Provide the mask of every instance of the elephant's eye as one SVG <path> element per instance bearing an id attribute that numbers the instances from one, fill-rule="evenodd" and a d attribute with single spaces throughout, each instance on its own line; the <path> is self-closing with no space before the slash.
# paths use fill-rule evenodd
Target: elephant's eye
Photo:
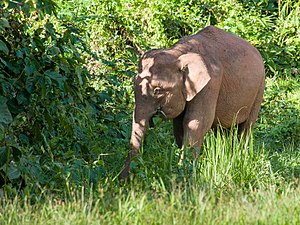
<path id="1" fill-rule="evenodd" d="M 155 87 L 153 91 L 154 95 L 154 96 L 159 97 L 162 95 L 162 89 L 160 87 L 156 87 L 156 89 Z"/>

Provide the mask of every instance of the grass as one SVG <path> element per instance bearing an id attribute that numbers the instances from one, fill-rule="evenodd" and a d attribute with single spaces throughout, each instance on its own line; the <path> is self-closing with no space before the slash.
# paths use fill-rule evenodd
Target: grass
<path id="1" fill-rule="evenodd" d="M 123 188 L 111 198 L 112 190 L 97 189 L 98 195 L 95 195 L 95 191 L 91 192 L 74 194 L 69 200 L 64 200 L 48 197 L 37 204 L 32 205 L 29 200 L 21 201 L 17 199 L 7 202 L 3 201 L 1 205 L 1 211 L 0 224 L 300 224 L 300 188 L 295 188 L 287 187 L 284 192 L 278 193 L 275 188 L 270 186 L 262 189 L 250 191 L 246 194 L 237 190 L 225 195 L 219 196 L 214 195 L 211 191 L 205 191 L 194 186 L 189 188 L 176 187 L 170 192 L 166 190 L 163 183 L 157 181 L 152 184 L 152 193 L 139 190 L 135 186 L 128 192 Z"/>
<path id="2" fill-rule="evenodd" d="M 112 177 L 96 187 L 88 189 L 75 190 L 71 189 L 65 192 L 65 196 L 52 195 L 47 193 L 35 198 L 15 196 L 15 199 L 3 198 L 0 205 L 0 224 L 300 224 L 300 188 L 296 170 L 299 172 L 300 158 L 295 146 L 290 145 L 279 152 L 268 149 L 263 145 L 254 142 L 252 135 L 239 141 L 235 132 L 231 135 L 227 135 L 217 132 L 217 134 L 209 133 L 206 137 L 202 154 L 198 162 L 184 160 L 182 167 L 176 164 L 179 157 L 179 152 L 164 158 L 161 164 L 154 162 L 145 151 L 135 171 L 135 175 L 125 182 L 120 182 Z M 153 170 L 158 170 L 155 174 Z M 290 173 L 290 177 L 286 176 Z"/>

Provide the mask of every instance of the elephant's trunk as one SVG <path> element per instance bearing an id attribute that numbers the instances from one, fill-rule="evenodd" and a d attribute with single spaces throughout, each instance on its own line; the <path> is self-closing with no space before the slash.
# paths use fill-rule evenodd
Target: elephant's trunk
<path id="1" fill-rule="evenodd" d="M 122 178 L 126 178 L 129 174 L 130 168 L 130 164 L 131 160 L 137 156 L 141 147 L 143 139 L 144 136 L 147 128 L 147 126 L 153 114 L 151 110 L 151 114 L 150 112 L 145 113 L 145 109 L 141 110 L 140 108 L 136 106 L 134 112 L 133 117 L 132 130 L 130 142 L 130 150 L 127 157 L 124 168 L 120 176 Z"/>
<path id="2" fill-rule="evenodd" d="M 130 152 L 132 156 L 136 156 L 138 154 L 140 147 L 141 149 L 142 140 L 146 131 L 147 126 L 149 119 L 144 119 L 137 121 L 136 122 L 134 117 L 132 127 L 132 131 L 130 143 Z"/>

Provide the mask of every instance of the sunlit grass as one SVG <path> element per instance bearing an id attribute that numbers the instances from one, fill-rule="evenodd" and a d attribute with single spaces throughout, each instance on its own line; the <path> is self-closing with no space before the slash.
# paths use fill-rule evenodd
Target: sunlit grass
<path id="1" fill-rule="evenodd" d="M 273 149 L 261 142 L 255 140 L 252 134 L 239 139 L 235 130 L 227 132 L 220 131 L 216 133 L 210 132 L 206 135 L 201 154 L 197 161 L 192 161 L 188 154 L 182 165 L 177 164 L 181 154 L 172 142 L 172 136 L 165 130 L 170 128 L 168 122 L 166 126 L 160 124 L 148 133 L 150 139 L 146 142 L 137 166 L 132 172 L 131 178 L 125 182 L 117 182 L 114 174 L 108 175 L 107 179 L 94 187 L 80 191 L 72 188 L 66 190 L 63 196 L 52 194 L 47 191 L 39 197 L 28 193 L 23 196 L 19 195 L 14 199 L 2 197 L 0 208 L 0 224 L 258 224 L 300 224 L 300 191 L 299 187 L 300 165 L 300 157 L 297 143 L 292 143 Z M 254 133 L 255 138 L 261 134 Z M 162 134 L 166 135 L 165 140 Z"/>
<path id="2" fill-rule="evenodd" d="M 95 195 L 96 191 L 91 194 L 86 191 L 86 193 L 78 193 L 68 200 L 58 200 L 53 197 L 49 196 L 38 204 L 31 205 L 29 200 L 19 201 L 18 199 L 7 201 L 2 201 L 0 207 L 0 224 L 258 224 L 299 224 L 300 220 L 300 189 L 287 188 L 284 192 L 278 193 L 273 187 L 268 187 L 250 192 L 246 194 L 238 190 L 228 195 L 216 196 L 209 191 L 205 191 L 194 186 L 189 189 L 175 188 L 170 192 L 165 190 L 162 183 L 158 182 L 155 184 L 157 193 L 149 195 L 146 191 L 131 190 L 128 192 L 121 188 L 112 199 L 110 194 L 111 190 L 107 189 L 104 191 L 99 189 L 98 192 L 102 191 L 102 195 Z"/>
<path id="3" fill-rule="evenodd" d="M 222 132 L 210 133 L 206 136 L 202 153 L 198 161 L 194 162 L 187 157 L 182 165 L 178 165 L 176 153 L 171 157 L 163 157 L 164 163 L 155 165 L 155 158 L 150 158 L 148 154 L 143 154 L 140 159 L 148 162 L 137 166 L 130 179 L 124 182 L 118 182 L 109 178 L 103 183 L 89 189 L 82 188 L 81 191 L 73 189 L 67 190 L 64 196 L 49 194 L 22 198 L 18 196 L 14 199 L 2 198 L 0 205 L 0 224 L 254 224 L 258 223 L 267 224 L 296 224 L 300 222 L 300 190 L 296 179 L 288 179 L 284 176 L 291 170 L 296 170 L 299 163 L 299 153 L 289 154 L 294 151 L 292 147 L 286 148 L 282 155 L 278 154 L 270 156 L 263 145 L 256 145 L 251 134 L 241 139 L 239 139 L 235 131 L 226 135 Z M 157 170 L 161 174 L 165 168 L 169 168 L 164 176 L 158 176 L 151 170 Z"/>

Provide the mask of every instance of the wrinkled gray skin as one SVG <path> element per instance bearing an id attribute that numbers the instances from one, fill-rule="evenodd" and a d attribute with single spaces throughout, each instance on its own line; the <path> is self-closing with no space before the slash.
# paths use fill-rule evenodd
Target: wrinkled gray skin
<path id="1" fill-rule="evenodd" d="M 135 79 L 135 104 L 129 153 L 123 170 L 120 176 L 124 178 L 128 176 L 130 171 L 130 163 L 133 157 L 137 157 L 148 123 L 154 115 L 159 114 L 166 119 L 173 119 L 174 136 L 179 147 L 183 146 L 183 140 L 187 140 L 188 146 L 200 150 L 205 133 L 211 128 L 215 128 L 219 124 L 227 129 L 234 123 L 238 125 L 239 132 L 247 131 L 255 121 L 258 115 L 264 91 L 264 67 L 261 55 L 253 46 L 246 41 L 234 35 L 210 25 L 194 35 L 182 38 L 178 43 L 167 49 L 151 50 L 145 53 L 139 61 L 138 74 Z"/>

